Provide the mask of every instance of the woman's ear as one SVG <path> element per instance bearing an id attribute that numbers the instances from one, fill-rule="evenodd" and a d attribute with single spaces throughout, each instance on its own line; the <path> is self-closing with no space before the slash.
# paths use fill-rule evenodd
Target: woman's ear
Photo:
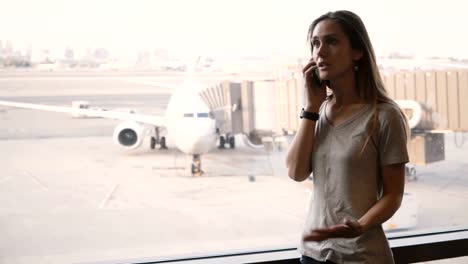
<path id="1" fill-rule="evenodd" d="M 359 61 L 363 56 L 363 52 L 360 50 L 352 50 L 352 59 L 355 61 Z"/>

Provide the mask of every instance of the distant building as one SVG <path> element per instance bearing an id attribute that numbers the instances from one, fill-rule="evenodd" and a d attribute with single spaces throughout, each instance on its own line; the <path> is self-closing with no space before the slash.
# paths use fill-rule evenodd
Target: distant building
<path id="1" fill-rule="evenodd" d="M 153 55 L 155 60 L 168 60 L 169 58 L 169 53 L 167 49 L 155 49 Z"/>
<path id="2" fill-rule="evenodd" d="M 93 56 L 95 60 L 100 61 L 106 61 L 110 59 L 110 54 L 107 49 L 103 48 L 96 48 L 94 51 L 94 56 Z"/>
<path id="3" fill-rule="evenodd" d="M 6 56 L 11 56 L 13 53 L 13 45 L 11 40 L 7 40 L 6 45 L 3 51 Z"/>
<path id="4" fill-rule="evenodd" d="M 33 53 L 32 51 L 33 47 L 32 49 L 32 44 L 28 44 L 27 48 L 26 49 L 25 59 L 30 62 L 31 62 L 32 58 L 32 53 Z"/>
<path id="5" fill-rule="evenodd" d="M 150 52 L 146 51 L 142 51 L 138 53 L 138 55 L 136 63 L 137 66 L 149 66 L 151 62 L 151 59 Z"/>
<path id="6" fill-rule="evenodd" d="M 74 55 L 74 50 L 69 46 L 68 45 L 65 49 L 64 58 L 66 61 L 73 61 L 75 56 Z"/>
<path id="7" fill-rule="evenodd" d="M 37 50 L 37 52 L 32 53 L 31 61 L 34 63 L 43 64 L 47 64 L 54 63 L 55 61 L 55 59 L 53 58 L 49 49 L 39 49 L 41 50 Z"/>

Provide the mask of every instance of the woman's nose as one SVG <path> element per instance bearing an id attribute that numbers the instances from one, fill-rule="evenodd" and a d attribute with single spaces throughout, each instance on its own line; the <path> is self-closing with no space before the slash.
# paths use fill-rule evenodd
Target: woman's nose
<path id="1" fill-rule="evenodd" d="M 318 47 L 317 46 L 317 51 L 316 53 L 318 57 L 322 57 L 326 55 L 327 54 L 327 50 L 326 45 L 322 44 Z"/>

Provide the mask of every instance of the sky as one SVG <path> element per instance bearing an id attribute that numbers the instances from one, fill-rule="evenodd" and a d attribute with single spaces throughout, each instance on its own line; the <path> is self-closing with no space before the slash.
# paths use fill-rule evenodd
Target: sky
<path id="1" fill-rule="evenodd" d="M 306 40 L 308 27 L 313 19 L 326 12 L 342 9 L 351 10 L 361 17 L 367 28 L 377 54 L 384 55 L 394 51 L 412 54 L 423 57 L 432 56 L 449 56 L 457 58 L 468 58 L 468 26 L 467 6 L 463 0 L 432 1 L 428 0 L 394 0 L 390 1 L 346 0 L 211 0 L 26 0 L 0 0 L 0 38 L 5 46 L 6 40 L 11 40 L 16 48 L 23 48 L 30 44 L 35 48 L 47 47 L 62 52 L 68 44 L 77 51 L 87 48 L 106 47 L 115 55 L 123 55 L 140 50 L 168 49 L 170 53 L 191 54 L 227 54 L 250 55 L 287 54 L 291 56 L 309 56 Z"/>

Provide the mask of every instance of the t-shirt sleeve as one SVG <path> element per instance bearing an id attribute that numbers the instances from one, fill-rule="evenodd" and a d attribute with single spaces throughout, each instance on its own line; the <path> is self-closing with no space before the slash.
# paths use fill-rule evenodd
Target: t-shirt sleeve
<path id="1" fill-rule="evenodd" d="M 389 120 L 385 120 L 382 124 L 379 137 L 379 161 L 381 166 L 383 166 L 400 163 L 407 163 L 409 160 L 407 145 L 407 139 L 406 126 L 403 118 L 401 114 L 397 114 L 392 116 Z"/>

